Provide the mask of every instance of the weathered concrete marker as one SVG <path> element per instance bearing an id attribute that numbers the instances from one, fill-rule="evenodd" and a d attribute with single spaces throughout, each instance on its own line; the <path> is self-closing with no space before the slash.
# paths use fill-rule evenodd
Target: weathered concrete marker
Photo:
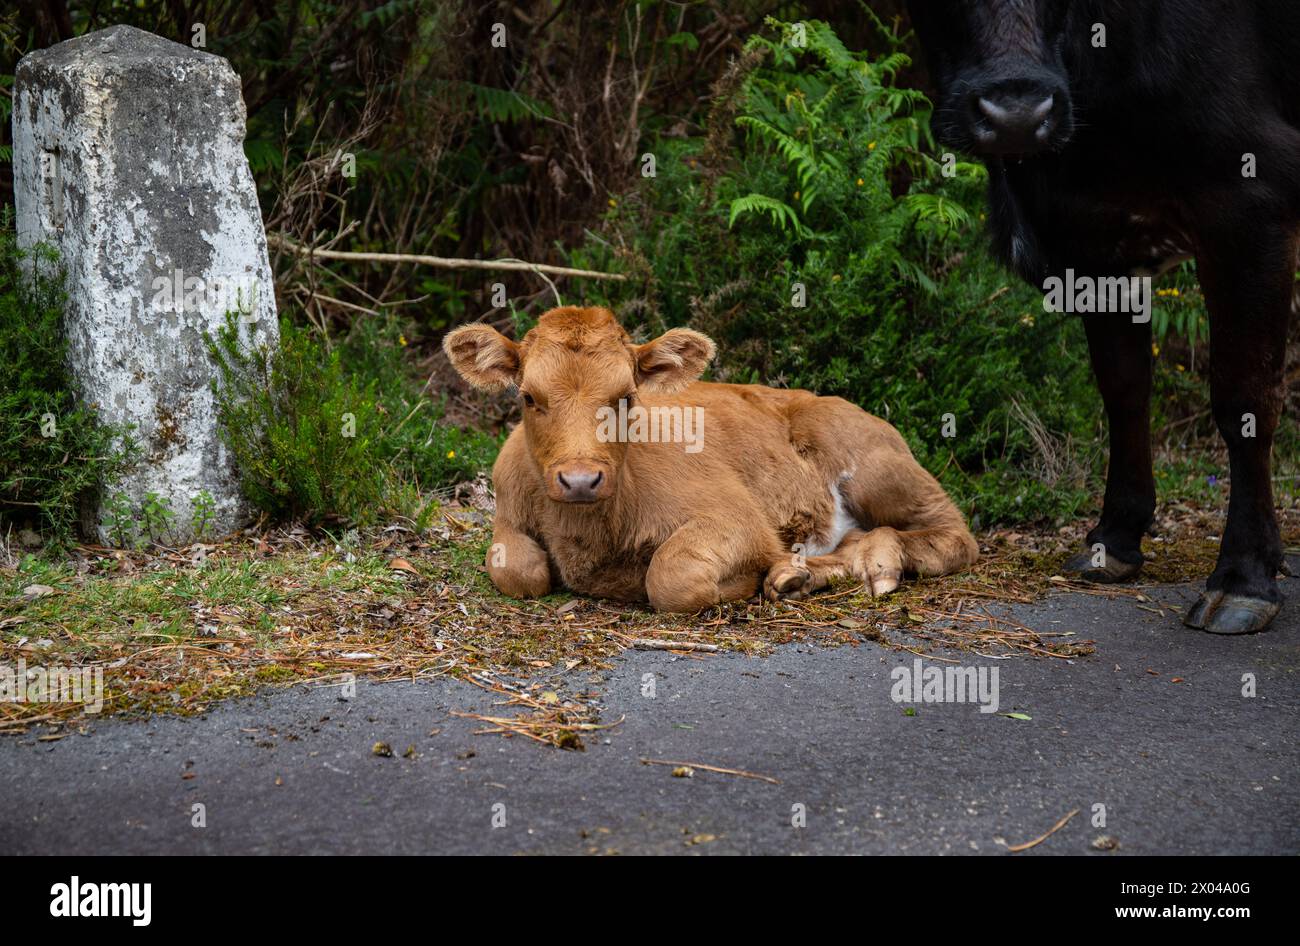
<path id="1" fill-rule="evenodd" d="M 70 367 L 86 402 L 97 404 L 104 421 L 133 424 L 143 455 L 141 465 L 120 484 L 111 484 L 99 509 L 89 511 L 87 525 L 107 542 L 106 499 L 120 490 L 138 513 L 149 492 L 168 502 L 176 518 L 170 538 L 179 543 L 195 538 L 194 502 L 206 491 L 216 506 L 210 534 L 221 534 L 241 525 L 246 513 L 229 458 L 219 439 L 210 384 L 214 374 L 203 338 L 204 331 L 215 333 L 229 311 L 240 312 L 241 332 L 251 344 L 278 343 L 278 326 L 266 242 L 254 183 L 243 152 L 245 110 L 238 78 L 226 60 L 127 26 L 115 26 L 28 55 L 17 64 L 13 113 L 16 222 L 20 246 L 45 241 L 57 247 L 67 270 Z"/>

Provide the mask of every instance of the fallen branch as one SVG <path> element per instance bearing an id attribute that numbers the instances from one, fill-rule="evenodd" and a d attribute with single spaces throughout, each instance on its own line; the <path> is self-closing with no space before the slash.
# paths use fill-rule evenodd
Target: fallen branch
<path id="1" fill-rule="evenodd" d="M 638 638 L 632 640 L 632 646 L 638 649 L 651 650 L 719 652 L 721 648 L 717 645 L 705 643 L 681 642 L 675 642 L 652 638 Z"/>
<path id="2" fill-rule="evenodd" d="M 392 263 L 410 263 L 446 269 L 470 269 L 504 271 L 518 271 L 612 281 L 627 281 L 629 277 L 624 274 L 607 273 L 510 259 L 490 260 L 450 258 L 418 254 L 359 252 L 315 249 L 295 242 L 281 234 L 267 233 L 267 242 L 290 251 L 313 258 L 346 261 Z"/>

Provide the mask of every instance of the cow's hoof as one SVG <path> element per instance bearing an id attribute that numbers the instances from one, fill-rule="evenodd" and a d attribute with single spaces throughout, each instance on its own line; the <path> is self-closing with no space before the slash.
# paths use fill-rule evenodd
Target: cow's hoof
<path id="1" fill-rule="evenodd" d="M 1142 562 L 1132 563 L 1125 562 L 1112 555 L 1103 555 L 1103 565 L 1099 567 L 1094 564 L 1096 553 L 1090 550 L 1077 553 L 1062 566 L 1063 571 L 1085 581 L 1105 584 L 1123 582 L 1136 576 L 1142 568 Z"/>
<path id="2" fill-rule="evenodd" d="M 1280 610 L 1280 604 L 1269 600 L 1234 594 L 1226 594 L 1221 590 L 1210 590 L 1203 593 L 1183 618 L 1184 625 L 1211 633 L 1230 635 L 1253 633 L 1265 629 Z"/>
<path id="3" fill-rule="evenodd" d="M 872 597 L 876 597 L 891 593 L 899 587 L 902 579 L 902 572 L 897 569 L 880 568 L 876 571 L 867 573 L 866 587 Z"/>
<path id="4" fill-rule="evenodd" d="M 770 570 L 764 582 L 764 595 L 768 600 L 790 599 L 797 600 L 812 590 L 813 578 L 811 571 L 805 567 L 791 564 L 777 567 Z"/>

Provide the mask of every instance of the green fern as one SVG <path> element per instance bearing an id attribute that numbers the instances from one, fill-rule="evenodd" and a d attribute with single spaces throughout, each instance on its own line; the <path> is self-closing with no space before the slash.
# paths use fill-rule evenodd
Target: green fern
<path id="1" fill-rule="evenodd" d="M 903 202 L 918 226 L 924 230 L 942 236 L 962 230 L 973 223 L 971 215 L 964 207 L 952 200 L 941 195 L 925 193 L 907 195 Z"/>
<path id="2" fill-rule="evenodd" d="M 815 232 L 807 224 L 828 194 L 842 191 L 844 182 L 863 173 L 851 168 L 844 155 L 866 160 L 877 182 L 896 164 L 906 164 L 914 177 L 930 176 L 921 148 L 927 131 L 922 120 L 929 103 L 921 93 L 891 85 L 894 75 L 911 61 L 903 52 L 894 51 L 873 62 L 863 54 L 850 52 L 826 23 L 814 19 L 796 24 L 767 18 L 773 35 L 759 34 L 747 41 L 747 49 L 762 51 L 774 65 L 751 74 L 745 86 L 745 108 L 735 121 L 753 144 L 779 155 L 792 179 L 791 187 L 802 218 L 797 229 L 784 212 L 750 194 L 733 202 L 731 220 L 746 213 L 760 213 L 785 232 L 796 232 L 806 239 Z M 846 141 L 844 113 L 867 118 L 871 140 Z M 926 206 L 916 206 L 914 219 L 952 229 L 960 224 Z"/>
<path id="3" fill-rule="evenodd" d="M 531 118 L 550 117 L 553 110 L 544 102 L 524 95 L 516 91 L 464 81 L 442 81 L 435 84 L 435 94 L 460 100 L 476 114 L 494 123 L 504 124 L 521 122 Z"/>
<path id="4" fill-rule="evenodd" d="M 737 125 L 750 130 L 755 137 L 768 145 L 784 157 L 788 165 L 793 169 L 801 195 L 802 206 L 805 213 L 810 209 L 817 193 L 820 179 L 828 168 L 835 168 L 838 162 L 828 156 L 819 156 L 812 142 L 802 142 L 769 122 L 753 116 L 739 116 L 736 121 Z"/>
<path id="5" fill-rule="evenodd" d="M 728 226 L 732 228 L 738 218 L 746 214 L 765 214 L 773 224 L 784 232 L 792 232 L 802 238 L 807 238 L 810 234 L 806 227 L 801 223 L 795 210 L 782 201 L 760 194 L 751 194 L 737 198 L 731 202 Z"/>

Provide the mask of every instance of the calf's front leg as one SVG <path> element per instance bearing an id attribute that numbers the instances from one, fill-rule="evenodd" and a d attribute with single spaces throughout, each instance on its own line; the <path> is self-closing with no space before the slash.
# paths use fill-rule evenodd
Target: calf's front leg
<path id="1" fill-rule="evenodd" d="M 550 563 L 546 552 L 533 538 L 499 518 L 494 526 L 493 540 L 486 557 L 487 568 L 492 582 L 502 593 L 515 598 L 539 597 L 549 593 L 551 586 Z"/>
<path id="2" fill-rule="evenodd" d="M 674 612 L 695 612 L 724 601 L 743 600 L 755 594 L 770 562 L 780 555 L 779 541 L 774 531 L 765 525 L 761 515 L 756 510 L 724 518 L 695 518 L 680 526 L 654 553 L 646 575 L 646 595 L 655 610 Z"/>

